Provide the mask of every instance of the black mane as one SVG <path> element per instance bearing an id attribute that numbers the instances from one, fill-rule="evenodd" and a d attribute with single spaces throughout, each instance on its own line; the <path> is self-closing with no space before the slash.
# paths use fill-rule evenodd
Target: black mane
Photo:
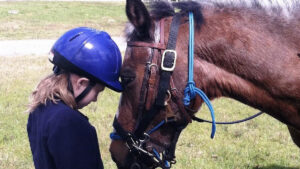
<path id="1" fill-rule="evenodd" d="M 149 8 L 150 8 L 152 17 L 157 20 L 161 19 L 165 17 L 173 16 L 175 13 L 175 9 L 179 9 L 179 11 L 183 16 L 187 16 L 188 12 L 193 12 L 194 14 L 195 21 L 198 27 L 205 21 L 202 14 L 202 9 L 209 6 L 213 7 L 216 9 L 240 10 L 244 10 L 247 11 L 252 10 L 263 12 L 267 15 L 277 16 L 281 17 L 287 15 L 299 19 L 300 1 L 289 0 L 292 2 L 283 2 L 285 3 L 280 6 L 278 0 L 269 0 L 270 7 L 264 7 L 261 1 L 257 0 L 229 0 L 220 2 L 217 0 L 202 0 L 198 2 L 194 1 L 187 1 L 170 3 L 170 2 L 163 0 L 151 2 Z M 290 7 L 289 4 L 290 3 Z"/>
<path id="2" fill-rule="evenodd" d="M 193 12 L 196 26 L 197 29 L 200 29 L 201 25 L 205 22 L 202 11 L 204 9 L 209 8 L 210 10 L 221 11 L 225 10 L 233 12 L 237 12 L 241 13 L 241 15 L 245 14 L 254 15 L 258 14 L 263 17 L 257 18 L 265 21 L 263 22 L 275 22 L 280 21 L 280 23 L 287 23 L 282 26 L 291 27 L 297 27 L 297 22 L 300 18 L 300 2 L 291 0 L 293 1 L 291 6 L 289 7 L 287 1 L 284 6 L 280 6 L 277 0 L 269 0 L 270 6 L 268 7 L 264 6 L 259 0 L 229 0 L 222 2 L 217 1 L 219 0 L 202 0 L 198 2 L 194 1 L 189 1 L 175 2 L 171 3 L 165 0 L 151 1 L 148 7 L 152 19 L 157 20 L 175 15 L 175 13 L 180 13 L 184 17 L 188 17 L 188 12 Z M 134 29 L 128 24 L 125 31 L 127 39 L 135 39 Z"/>
<path id="3" fill-rule="evenodd" d="M 193 12 L 194 17 L 197 28 L 200 28 L 201 25 L 204 21 L 203 16 L 201 10 L 202 7 L 201 6 L 199 3 L 192 1 L 178 2 L 170 3 L 166 1 L 158 1 L 156 2 L 152 2 L 150 5 L 150 11 L 152 18 L 156 19 L 154 20 L 159 20 L 166 17 L 173 16 L 175 15 L 175 9 L 179 9 L 179 13 L 183 16 L 188 16 L 189 11 L 190 12 Z"/>

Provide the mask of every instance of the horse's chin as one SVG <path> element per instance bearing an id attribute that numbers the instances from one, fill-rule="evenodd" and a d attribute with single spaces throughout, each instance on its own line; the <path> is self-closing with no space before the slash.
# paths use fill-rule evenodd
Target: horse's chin
<path id="1" fill-rule="evenodd" d="M 153 167 L 146 165 L 152 165 L 150 164 L 143 164 L 143 162 L 135 161 L 132 155 L 130 154 L 129 153 L 128 149 L 122 141 L 112 141 L 111 145 L 110 146 L 110 151 L 112 159 L 116 164 L 118 169 L 152 169 Z M 151 152 L 152 148 L 155 148 L 159 152 L 163 150 L 163 147 L 160 146 L 152 143 L 146 146 L 149 148 L 151 147 L 151 151 L 150 149 L 147 150 Z"/>
<path id="2" fill-rule="evenodd" d="M 155 167 L 150 167 L 142 163 L 139 163 L 132 160 L 134 159 L 130 158 L 127 157 L 133 157 L 129 155 L 129 156 L 126 157 L 126 160 L 122 161 L 118 161 L 113 155 L 112 158 L 113 160 L 116 164 L 118 169 L 152 169 Z"/>
<path id="3" fill-rule="evenodd" d="M 116 164 L 118 168 L 119 169 L 123 169 L 128 168 L 126 163 L 128 152 L 129 152 L 128 149 L 122 141 L 112 141 L 110 147 L 109 151 L 110 149 L 111 156 L 113 160 Z"/>

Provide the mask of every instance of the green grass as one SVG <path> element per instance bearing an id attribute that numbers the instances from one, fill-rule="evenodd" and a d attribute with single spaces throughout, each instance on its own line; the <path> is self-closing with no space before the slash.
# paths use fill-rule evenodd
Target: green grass
<path id="1" fill-rule="evenodd" d="M 217 126 L 216 138 L 211 141 L 210 136 L 211 124 L 199 124 L 194 122 L 187 127 L 182 134 L 178 143 L 176 152 L 177 158 L 177 164 L 173 167 L 176 169 L 266 169 L 300 169 L 300 151 L 292 142 L 288 132 L 286 126 L 267 115 L 263 115 L 253 120 L 245 123 L 228 126 Z M 1 76 L 0 83 L 0 169 L 33 169 L 33 164 L 27 136 L 26 127 L 28 114 L 25 113 L 26 107 L 30 93 L 42 77 L 51 72 L 51 65 L 48 61 L 46 56 L 27 56 L 23 57 L 0 57 Z M 89 118 L 91 123 L 95 126 L 98 133 L 99 143 L 105 168 L 111 169 L 116 168 L 110 157 L 109 150 L 110 139 L 109 134 L 112 130 L 111 126 L 118 104 L 119 94 L 106 89 L 100 96 L 97 103 L 94 103 L 82 110 Z M 239 119 L 250 115 L 257 111 L 233 100 L 229 99 L 219 99 L 212 102 L 216 112 L 216 120 L 229 121 Z M 208 109 L 204 106 L 198 115 L 210 120 Z"/>
<path id="2" fill-rule="evenodd" d="M 113 36 L 118 36 L 122 35 L 122 31 L 126 22 L 125 8 L 125 4 L 120 2 L 118 3 L 83 2 L 30 2 L 0 2 L 0 40 L 7 39 L 39 39 L 56 38 L 69 29 L 80 26 L 84 26 L 91 27 L 106 31 Z"/>
<path id="3" fill-rule="evenodd" d="M 176 150 L 177 162 L 174 169 L 300 169 L 300 151 L 293 143 L 285 126 L 269 116 L 263 115 L 253 120 L 245 123 L 228 126 L 222 126 L 218 125 L 215 139 L 210 139 L 211 124 L 199 124 L 194 122 L 187 127 L 180 137 Z M 104 30 L 115 36 L 121 35 L 126 21 L 123 3 L 43 2 L 0 2 L 0 40 L 9 39 L 56 38 L 68 29 L 78 26 L 89 26 Z M 48 61 L 46 56 L 26 56 L 22 57 L 0 57 L 0 169 L 34 169 L 26 129 L 28 114 L 25 113 L 29 95 L 41 78 L 51 73 L 51 65 Z M 116 168 L 110 157 L 108 149 L 110 143 L 109 134 L 112 130 L 111 126 L 118 104 L 119 94 L 106 89 L 100 96 L 97 103 L 92 104 L 82 110 L 89 118 L 91 122 L 97 129 L 101 153 L 105 168 L 112 169 Z M 256 110 L 230 99 L 223 98 L 213 101 L 217 121 L 232 121 L 253 115 Z M 203 107 L 197 115 L 210 120 L 208 108 Z M 19 14 L 8 14 L 9 10 L 18 10 Z"/>

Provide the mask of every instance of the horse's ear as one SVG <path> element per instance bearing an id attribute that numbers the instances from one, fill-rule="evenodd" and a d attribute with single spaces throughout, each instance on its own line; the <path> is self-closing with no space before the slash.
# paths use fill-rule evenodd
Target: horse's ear
<path id="1" fill-rule="evenodd" d="M 139 36 L 141 36 L 144 38 L 150 38 L 150 30 L 152 22 L 150 15 L 146 7 L 142 1 L 140 0 L 126 0 L 126 12 L 128 19 L 134 26 Z"/>

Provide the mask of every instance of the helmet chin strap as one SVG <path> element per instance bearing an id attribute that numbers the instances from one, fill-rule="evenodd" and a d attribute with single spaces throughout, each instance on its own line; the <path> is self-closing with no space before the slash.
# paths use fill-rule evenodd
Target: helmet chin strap
<path id="1" fill-rule="evenodd" d="M 89 83 L 88 86 L 84 89 L 85 90 L 80 93 L 82 94 L 80 94 L 75 98 L 75 102 L 78 104 L 91 90 L 95 85 L 96 83 L 90 80 L 89 79 Z M 74 97 L 74 92 L 73 87 L 70 79 L 70 75 L 72 74 L 68 73 L 67 77 L 68 85 L 67 87 L 68 89 L 73 95 Z"/>
<path id="2" fill-rule="evenodd" d="M 95 85 L 96 83 L 93 81 L 89 80 L 89 84 L 88 85 L 83 92 L 76 97 L 75 100 L 77 104 L 88 94 Z M 67 76 L 67 80 L 68 84 L 67 88 L 73 95 L 74 97 L 74 92 L 72 84 L 70 78 L 71 75 L 68 71 Z M 61 74 L 64 73 L 64 70 L 59 68 L 59 67 L 55 65 L 53 68 L 53 71 L 56 76 Z"/>
<path id="3" fill-rule="evenodd" d="M 95 85 L 97 83 L 95 83 L 91 81 L 90 80 L 88 85 L 82 93 L 78 95 L 75 99 L 75 100 L 78 105 L 79 101 L 80 101 L 88 94 Z"/>

